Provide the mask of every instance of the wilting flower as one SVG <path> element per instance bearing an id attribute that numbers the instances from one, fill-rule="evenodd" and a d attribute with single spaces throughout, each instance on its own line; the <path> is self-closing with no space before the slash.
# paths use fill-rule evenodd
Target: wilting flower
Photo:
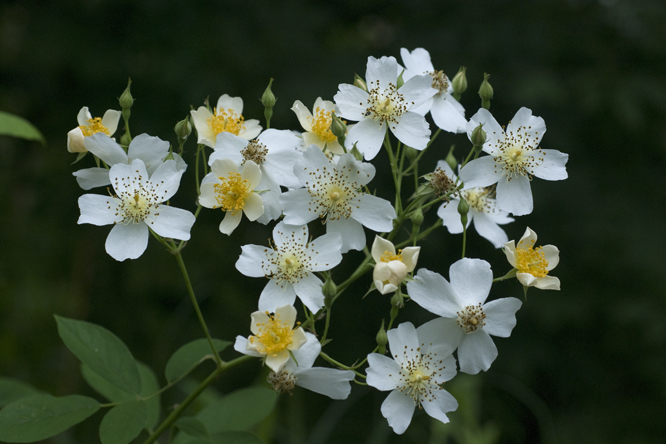
<path id="1" fill-rule="evenodd" d="M 412 111 L 424 115 L 430 112 L 434 122 L 440 128 L 446 131 L 456 133 L 464 132 L 467 121 L 464 117 L 465 112 L 463 107 L 452 95 L 453 89 L 449 78 L 440 70 L 435 70 L 428 51 L 422 48 L 417 48 L 410 53 L 407 49 L 401 48 L 401 56 L 406 69 L 402 78 L 406 81 L 416 75 L 428 74 L 432 80 L 431 86 L 438 92 L 422 105 Z"/>
<path id="2" fill-rule="evenodd" d="M 107 110 L 102 118 L 97 117 L 93 118 L 87 107 L 83 107 L 77 115 L 77 119 L 79 126 L 68 132 L 67 145 L 68 152 L 77 153 L 87 152 L 84 142 L 85 138 L 89 137 L 95 134 L 100 133 L 104 134 L 110 137 L 114 134 L 117 129 L 118 123 L 121 116 L 121 112 L 116 110 Z"/>
<path id="3" fill-rule="evenodd" d="M 556 150 L 540 149 L 539 144 L 546 130 L 545 121 L 540 117 L 533 116 L 530 109 L 522 107 L 504 130 L 487 110 L 482 108 L 471 118 L 467 125 L 467 131 L 470 141 L 473 130 L 482 124 L 487 138 L 482 150 L 490 155 L 481 157 L 470 162 L 461 169 L 460 176 L 467 188 L 486 187 L 497 183 L 496 191 L 499 208 L 515 215 L 523 215 L 531 213 L 533 209 L 533 200 L 530 183 L 533 176 L 546 180 L 562 180 L 568 178 L 565 166 L 569 156 Z"/>
<path id="4" fill-rule="evenodd" d="M 109 172 L 115 195 L 109 196 L 87 194 L 79 197 L 79 205 L 81 212 L 78 224 L 88 223 L 100 226 L 114 224 L 105 244 L 107 253 L 118 261 L 139 258 L 146 249 L 149 236 L 149 228 L 160 236 L 182 240 L 189 240 L 191 228 L 195 221 L 194 215 L 188 211 L 162 204 L 173 196 L 178 189 L 182 173 L 178 170 L 174 160 L 168 160 L 160 165 L 150 176 L 142 159 L 135 159 L 131 165 L 119 164 L 112 166 Z"/>
<path id="5" fill-rule="evenodd" d="M 244 212 L 250 221 L 254 221 L 263 214 L 264 209 L 262 200 L 256 190 L 261 180 L 262 173 L 256 163 L 250 161 L 246 162 L 240 173 L 236 164 L 230 159 L 224 159 L 213 162 L 210 173 L 205 176 L 200 189 L 199 204 L 207 208 L 221 209 L 226 215 L 220 224 L 219 228 L 222 233 L 230 235 L 239 224 Z"/>
<path id="6" fill-rule="evenodd" d="M 407 284 L 407 290 L 412 300 L 427 310 L 441 317 L 424 324 L 419 328 L 433 335 L 448 338 L 454 347 L 458 347 L 458 358 L 461 371 L 472 374 L 487 370 L 498 355 L 497 349 L 490 336 L 508 337 L 516 323 L 515 313 L 523 303 L 515 298 L 502 298 L 485 303 L 491 287 L 493 278 L 489 263 L 483 260 L 464 258 L 450 266 L 450 283 L 437 273 L 421 268 L 414 279 Z"/>
<path id="7" fill-rule="evenodd" d="M 103 133 L 98 133 L 86 138 L 84 142 L 87 150 L 103 161 L 110 167 L 117 164 L 131 164 L 136 158 L 143 161 L 149 176 L 169 157 L 173 158 L 179 171 L 184 172 L 188 166 L 177 153 L 170 153 L 170 144 L 158 138 L 143 134 L 134 137 L 130 143 L 127 152 L 114 140 Z M 96 187 L 110 185 L 109 168 L 93 167 L 79 170 L 73 173 L 78 183 L 85 191 Z"/>
<path id="8" fill-rule="evenodd" d="M 342 254 L 352 249 L 359 250 L 365 248 L 366 242 L 363 225 L 376 232 L 390 232 L 393 227 L 392 221 L 396 216 L 395 211 L 388 201 L 363 192 L 361 188 L 372 180 L 376 169 L 370 164 L 357 161 L 350 153 L 341 156 L 336 164 L 330 161 L 322 151 L 315 147 L 310 147 L 304 153 L 303 160 L 295 165 L 294 171 L 304 187 L 281 194 L 280 200 L 285 217 L 283 222 L 293 225 L 304 225 L 318 217 L 326 224 L 327 233 L 336 232 L 340 234 L 343 242 Z"/>
<path id="9" fill-rule="evenodd" d="M 325 149 L 337 155 L 341 155 L 345 153 L 344 149 L 339 143 L 337 137 L 331 132 L 332 112 L 339 114 L 339 111 L 334 103 L 330 101 L 325 101 L 318 97 L 314 104 L 312 113 L 301 101 L 296 100 L 292 108 L 304 130 L 302 135 L 304 146 L 317 145 L 322 151 Z"/>
<path id="10" fill-rule="evenodd" d="M 393 243 L 376 235 L 371 251 L 375 264 L 373 272 L 373 281 L 378 291 L 382 294 L 387 294 L 396 291 L 404 280 L 409 272 L 414 270 L 420 251 L 420 247 L 407 247 L 397 252 Z"/>
<path id="11" fill-rule="evenodd" d="M 516 277 L 524 286 L 550 290 L 560 290 L 560 282 L 558 278 L 548 275 L 549 271 L 555 268 L 559 262 L 559 250 L 554 245 L 547 245 L 534 248 L 537 238 L 537 234 L 528 227 L 516 247 L 514 239 L 504 245 L 504 251 L 510 264 L 517 270 Z"/>
<path id="12" fill-rule="evenodd" d="M 326 234 L 308 243 L 309 235 L 307 225 L 299 226 L 287 225 L 280 221 L 273 230 L 273 245 L 269 248 L 257 245 L 246 245 L 242 247 L 242 253 L 236 264 L 236 268 L 246 276 L 257 277 L 267 277 L 269 281 L 259 297 L 259 309 L 271 311 L 280 306 L 293 304 L 297 296 L 314 314 L 324 306 L 324 296 L 322 292 L 322 282 L 313 272 L 330 270 L 341 262 L 342 258 L 341 252 L 342 240 L 338 233 Z"/>
<path id="13" fill-rule="evenodd" d="M 289 359 L 280 371 L 271 371 L 267 379 L 274 390 L 280 393 L 290 392 L 296 385 L 337 400 L 346 399 L 351 391 L 350 381 L 354 379 L 354 372 L 350 370 L 341 370 L 329 368 L 312 367 L 321 350 L 321 345 L 313 334 L 306 332 L 307 342 L 300 348 L 292 352 L 293 359 Z"/>
<path id="14" fill-rule="evenodd" d="M 291 357 L 289 353 L 300 349 L 307 341 L 305 333 L 301 327 L 294 328 L 297 312 L 293 306 L 288 305 L 277 308 L 274 313 L 259 311 L 252 313 L 250 329 L 253 335 L 247 338 L 238 335 L 233 349 L 243 354 L 265 358 L 266 365 L 275 372 L 279 372 Z"/>
<path id="15" fill-rule="evenodd" d="M 217 104 L 212 113 L 205 107 L 201 106 L 196 110 L 191 110 L 192 120 L 198 133 L 198 143 L 214 148 L 217 135 L 225 131 L 248 140 L 254 139 L 261 131 L 261 127 L 258 120 L 252 119 L 246 121 L 242 114 L 243 108 L 243 100 L 239 97 L 234 97 L 224 94 L 218 100 Z"/>
<path id="16" fill-rule="evenodd" d="M 431 88 L 432 78 L 428 75 L 418 75 L 408 80 L 399 88 L 397 87 L 398 65 L 395 57 L 383 57 L 379 59 L 368 57 L 366 79 L 368 91 L 349 84 L 339 84 L 339 91 L 334 97 L 343 118 L 359 122 L 349 130 L 345 145 L 349 150 L 355 145 L 367 160 L 373 159 L 381 148 L 388 127 L 399 141 L 418 150 L 424 150 L 430 139 L 429 125 L 423 116 L 413 111 L 438 91 Z"/>
<path id="17" fill-rule="evenodd" d="M 500 248 L 508 241 L 508 237 L 503 229 L 498 226 L 515 221 L 506 212 L 501 210 L 497 204 L 492 187 L 464 188 L 453 196 L 448 202 L 440 206 L 437 213 L 451 234 L 456 234 L 464 232 L 458 207 L 461 194 L 469 206 L 467 228 L 473 223 L 476 230 L 480 235 L 492 243 L 496 248 Z M 452 182 L 456 182 L 456 177 L 451 168 L 445 161 L 438 161 L 438 167 Z"/>
<path id="18" fill-rule="evenodd" d="M 380 390 L 391 392 L 382 404 L 381 411 L 396 434 L 404 433 L 411 421 L 415 407 L 423 408 L 428 415 L 444 423 L 450 422 L 446 413 L 457 409 L 458 404 L 455 398 L 442 388 L 443 384 L 453 378 L 456 374 L 455 360 L 451 354 L 453 349 L 448 342 L 442 342 L 442 337 L 421 328 L 416 329 L 408 321 L 387 332 L 390 351 L 393 359 L 377 353 L 368 354 L 367 384 Z"/>

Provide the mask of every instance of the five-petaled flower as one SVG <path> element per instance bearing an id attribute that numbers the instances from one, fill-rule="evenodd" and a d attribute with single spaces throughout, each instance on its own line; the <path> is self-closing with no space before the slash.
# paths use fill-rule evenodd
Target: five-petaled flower
<path id="1" fill-rule="evenodd" d="M 331 132 L 332 113 L 340 114 L 334 102 L 322 100 L 319 96 L 314 104 L 312 113 L 301 101 L 296 100 L 292 108 L 304 130 L 302 135 L 304 147 L 315 145 L 322 150 L 327 150 L 336 155 L 341 155 L 345 153 L 344 149 L 339 143 L 337 137 Z"/>
<path id="2" fill-rule="evenodd" d="M 431 334 L 447 338 L 458 350 L 458 359 L 461 371 L 472 375 L 488 369 L 499 353 L 490 336 L 508 337 L 516 323 L 515 313 L 523 303 L 515 298 L 504 298 L 486 302 L 493 279 L 489 263 L 479 259 L 464 258 L 450 266 L 450 283 L 437 273 L 421 268 L 414 279 L 407 284 L 407 290 L 412 300 L 425 309 L 441 317 L 433 320 L 420 327 Z"/>
<path id="3" fill-rule="evenodd" d="M 391 392 L 382 404 L 381 411 L 396 434 L 403 434 L 410 423 L 416 406 L 425 410 L 428 415 L 444 423 L 449 423 L 446 413 L 457 409 L 458 404 L 455 398 L 442 388 L 443 384 L 453 378 L 456 374 L 455 360 L 451 354 L 454 349 L 444 338 L 420 327 L 416 329 L 409 321 L 387 332 L 390 351 L 393 359 L 377 353 L 368 354 L 367 384 L 380 390 Z"/>
<path id="4" fill-rule="evenodd" d="M 246 245 L 242 247 L 242 253 L 236 264 L 236 268 L 246 276 L 257 277 L 267 277 L 269 281 L 259 297 L 259 309 L 273 311 L 279 306 L 294 304 L 296 295 L 314 314 L 324 306 L 324 296 L 322 292 L 322 282 L 313 272 L 330 270 L 342 261 L 341 251 L 342 239 L 338 233 L 326 234 L 308 243 L 309 235 L 307 225 L 299 226 L 287 225 L 280 221 L 273 230 L 273 248 L 256 245 Z"/>
<path id="5" fill-rule="evenodd" d="M 408 273 L 414 270 L 420 251 L 420 247 L 407 247 L 396 252 L 395 247 L 393 243 L 378 236 L 376 236 L 372 246 L 371 254 L 375 262 L 375 266 L 373 272 L 373 282 L 378 291 L 382 294 L 388 294 L 396 291 L 405 279 Z"/>
<path id="6" fill-rule="evenodd" d="M 88 223 L 99 226 L 113 224 L 113 228 L 107 238 L 105 246 L 108 254 L 118 261 L 139 258 L 146 249 L 149 236 L 149 228 L 160 236 L 182 240 L 189 240 L 191 228 L 195 221 L 194 215 L 188 211 L 163 204 L 173 196 L 178 189 L 182 173 L 177 167 L 175 160 L 168 160 L 160 165 L 150 176 L 142 159 L 136 159 L 130 164 L 117 164 L 111 167 L 109 174 L 116 195 L 109 196 L 86 194 L 78 198 L 81 215 L 78 220 L 79 224 Z"/>
<path id="7" fill-rule="evenodd" d="M 192 120 L 197 131 L 198 138 L 197 142 L 211 147 L 215 146 L 217 135 L 224 132 L 228 132 L 237 136 L 250 140 L 254 139 L 261 131 L 261 127 L 257 119 L 245 120 L 242 114 L 243 108 L 243 100 L 239 97 L 234 97 L 224 94 L 218 100 L 217 104 L 212 113 L 208 108 L 201 106 L 196 110 L 191 110 Z"/>
<path id="8" fill-rule="evenodd" d="M 481 124 L 487 136 L 482 150 L 490 155 L 481 157 L 470 162 L 461 169 L 460 176 L 467 188 L 484 187 L 497 184 L 496 197 L 499 208 L 515 215 L 523 215 L 531 213 L 533 209 L 533 200 L 530 183 L 533 176 L 546 180 L 562 180 L 568 178 L 565 166 L 569 156 L 556 150 L 540 149 L 539 144 L 546 130 L 545 122 L 541 117 L 533 116 L 530 109 L 522 107 L 504 130 L 487 109 L 480 109 L 470 120 L 467 125 L 467 132 L 470 139 L 473 130 Z"/>
<path id="9" fill-rule="evenodd" d="M 307 339 L 303 330 L 300 326 L 294 328 L 297 313 L 295 308 L 289 305 L 276 308 L 274 313 L 263 311 L 252 312 L 250 329 L 252 333 L 247 339 L 241 336 L 237 336 L 234 347 L 237 352 L 253 356 L 265 357 L 266 365 L 275 372 L 279 372 L 290 358 L 290 353 L 299 349 L 306 343 Z"/>
<path id="10" fill-rule="evenodd" d="M 516 278 L 526 287 L 534 287 L 546 290 L 560 290 L 560 282 L 557 277 L 549 276 L 549 271 L 555 268 L 559 262 L 559 250 L 554 245 L 547 245 L 534 248 L 537 238 L 537 234 L 528 227 L 516 247 L 514 239 L 504 245 L 504 251 L 509 262 L 516 270 Z"/>
<path id="11" fill-rule="evenodd" d="M 367 160 L 374 159 L 383 144 L 388 127 L 399 141 L 418 150 L 426 149 L 430 136 L 429 125 L 423 116 L 412 110 L 436 94 L 437 90 L 431 88 L 432 77 L 428 75 L 416 75 L 397 88 L 398 66 L 395 57 L 383 57 L 379 59 L 368 57 L 366 79 L 368 91 L 349 84 L 339 84 L 339 91 L 334 97 L 343 118 L 359 122 L 349 129 L 345 144 L 349 150 L 355 145 Z"/>

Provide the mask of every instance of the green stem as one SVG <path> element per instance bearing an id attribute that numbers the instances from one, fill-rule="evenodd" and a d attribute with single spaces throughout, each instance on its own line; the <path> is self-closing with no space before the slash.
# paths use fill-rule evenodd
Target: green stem
<path id="1" fill-rule="evenodd" d="M 366 376 L 359 372 L 353 367 L 347 366 L 339 362 L 332 358 L 324 352 L 322 351 L 321 350 L 320 355 L 321 357 L 328 362 L 336 366 L 345 370 L 349 370 L 353 371 L 356 375 L 365 379 L 367 377 Z"/>
<path id="2" fill-rule="evenodd" d="M 254 358 L 250 356 L 246 355 L 227 362 L 220 362 L 215 370 L 181 403 L 160 425 L 149 437 L 143 444 L 149 444 L 155 442 L 161 434 L 174 424 L 175 422 L 197 397 L 221 374 L 225 371 L 241 363 Z"/>

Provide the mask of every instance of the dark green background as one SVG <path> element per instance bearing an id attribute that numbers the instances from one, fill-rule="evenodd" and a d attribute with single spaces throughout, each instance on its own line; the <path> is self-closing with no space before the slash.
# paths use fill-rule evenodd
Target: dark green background
<path id="1" fill-rule="evenodd" d="M 519 238 L 527 224 L 538 233 L 540 243 L 559 246 L 562 260 L 553 274 L 562 280 L 562 292 L 530 291 L 511 338 L 496 340 L 500 355 L 487 374 L 470 379 L 475 387 L 466 392 L 463 376 L 455 386 L 475 415 L 451 414 L 453 426 L 438 427 L 419 411 L 404 437 L 392 436 L 378 408 L 386 394 L 357 387 L 349 401 L 332 403 L 301 390 L 281 399 L 280 413 L 263 429 L 278 442 L 446 442 L 445 433 L 470 433 L 477 421 L 498 431 L 501 442 L 654 443 L 665 437 L 666 387 L 665 203 L 666 13 L 661 0 L 475 1 L 202 2 L 150 1 L 3 1 L 0 5 L 0 109 L 28 118 L 44 132 L 48 146 L 0 137 L 0 375 L 19 378 L 56 395 L 91 392 L 77 373 L 78 363 L 57 337 L 53 313 L 102 324 L 127 342 L 136 357 L 161 374 L 168 357 L 179 346 L 201 335 L 174 260 L 153 240 L 140 260 L 117 263 L 103 251 L 109 227 L 77 226 L 79 189 L 70 172 L 89 165 L 90 158 L 72 167 L 75 156 L 66 152 L 66 133 L 76 125 L 76 114 L 85 104 L 96 117 L 116 104 L 129 76 L 136 102 L 131 114 L 133 134 L 146 132 L 175 143 L 172 126 L 209 95 L 213 101 L 225 93 L 245 99 L 245 118 L 263 118 L 259 98 L 271 76 L 277 98 L 273 127 L 300 129 L 290 107 L 297 98 L 310 107 L 318 95 L 331 101 L 339 83 L 350 83 L 354 72 L 364 75 L 367 56 L 399 55 L 400 47 L 429 49 L 436 68 L 453 76 L 460 65 L 467 65 L 470 87 L 462 100 L 469 118 L 480 104 L 476 92 L 484 71 L 490 73 L 495 93 L 491 111 L 504 124 L 524 105 L 545 119 L 548 130 L 541 147 L 570 153 L 567 182 L 534 181 L 535 212 L 506 227 L 510 238 Z M 213 335 L 225 339 L 248 333 L 248 321 L 264 281 L 241 276 L 233 267 L 243 243 L 265 243 L 270 232 L 244 222 L 231 239 L 217 232 L 220 213 L 203 211 L 184 254 Z M 372 348 L 377 325 L 388 315 L 388 301 L 376 293 L 360 300 L 370 282 L 368 277 L 347 292 L 335 307 L 329 352 L 348 364 Z M 441 232 L 424 246 L 420 265 L 448 276 L 448 267 L 459 255 L 461 238 Z M 472 234 L 467 255 L 488 259 L 498 276 L 509 269 L 502 254 Z M 442 135 L 420 169 L 426 173 L 454 142 L 459 156 L 469 148 L 465 136 Z M 220 393 L 265 377 L 252 362 L 215 384 Z M 95 417 L 86 425 L 51 440 L 58 443 L 96 442 Z M 189 169 L 173 205 L 194 209 L 193 169 Z M 513 281 L 495 285 L 490 297 L 520 296 L 523 290 Z M 430 316 L 410 305 L 398 320 L 422 323 Z M 370 184 L 388 197 L 389 184 L 378 179 Z M 362 255 L 350 252 L 343 262 L 353 268 Z M 165 396 L 165 406 L 183 398 L 177 390 Z M 386 175 L 384 153 L 374 163 Z M 194 144 L 185 155 L 190 163 Z"/>

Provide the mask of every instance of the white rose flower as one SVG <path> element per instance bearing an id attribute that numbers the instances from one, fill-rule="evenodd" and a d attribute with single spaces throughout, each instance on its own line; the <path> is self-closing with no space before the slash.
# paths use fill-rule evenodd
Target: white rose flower
<path id="1" fill-rule="evenodd" d="M 554 245 L 546 245 L 538 248 L 534 248 L 537 238 L 537 234 L 528 227 L 516 247 L 514 239 L 504 245 L 504 251 L 510 264 L 517 270 L 516 277 L 526 287 L 534 287 L 546 290 L 560 290 L 560 280 L 547 274 L 559 264 L 559 250 Z"/>
<path id="2" fill-rule="evenodd" d="M 420 247 L 407 247 L 397 252 L 393 243 L 376 235 L 371 252 L 375 265 L 373 272 L 373 281 L 378 291 L 382 294 L 388 294 L 396 291 L 404 280 L 408 273 L 414 270 L 420 251 Z"/>
<path id="3" fill-rule="evenodd" d="M 218 100 L 217 104 L 212 113 L 205 107 L 201 106 L 196 110 L 191 110 L 192 120 L 197 131 L 198 138 L 197 142 L 213 148 L 215 145 L 217 135 L 224 132 L 228 132 L 251 141 L 261 132 L 261 127 L 257 119 L 245 120 L 242 114 L 243 108 L 243 100 L 239 97 L 234 97 L 224 94 Z"/>
<path id="4" fill-rule="evenodd" d="M 119 120 L 121 116 L 121 112 L 116 110 L 107 110 L 102 118 L 97 117 L 93 118 L 88 108 L 84 106 L 77 115 L 77 119 L 79 126 L 68 132 L 67 139 L 67 148 L 69 152 L 76 153 L 83 153 L 87 151 L 84 141 L 87 138 L 95 134 L 100 133 L 110 137 L 116 132 Z"/>

